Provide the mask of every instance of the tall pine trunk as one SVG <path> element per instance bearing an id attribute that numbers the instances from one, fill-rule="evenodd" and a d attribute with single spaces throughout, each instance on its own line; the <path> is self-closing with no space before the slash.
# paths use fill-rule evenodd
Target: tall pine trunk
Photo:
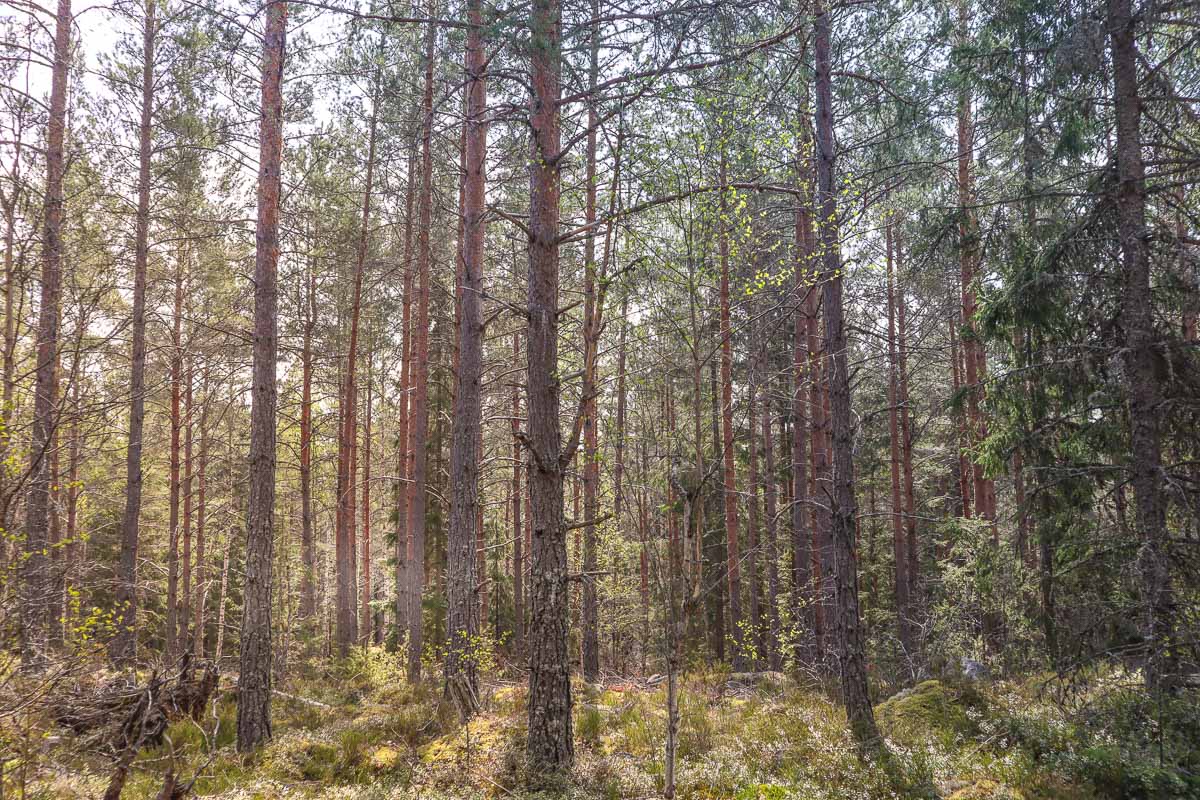
<path id="1" fill-rule="evenodd" d="M 72 17 L 70 0 L 59 0 L 57 7 L 52 82 L 46 142 L 46 188 L 44 197 L 40 304 L 38 314 L 35 390 L 30 458 L 30 487 L 26 513 L 25 556 L 22 565 L 22 667 L 27 670 L 39 670 L 46 662 L 50 626 L 48 594 L 54 590 L 48 551 L 51 482 L 49 456 L 55 425 L 55 392 L 63 254 L 62 229 L 64 197 L 66 110 Z"/>
<path id="2" fill-rule="evenodd" d="M 599 612 L 597 590 L 597 552 L 595 520 L 599 514 L 599 468 L 597 402 L 596 348 L 599 331 L 599 309 L 597 305 L 597 270 L 595 225 L 597 214 L 597 129 L 599 124 L 594 97 L 598 74 L 599 23 L 593 23 L 589 31 L 589 48 L 590 54 L 586 149 L 585 223 L 588 227 L 584 245 L 584 267 L 585 275 L 584 308 L 585 364 L 582 390 L 584 394 L 583 537 L 583 594 L 581 610 L 582 672 L 586 681 L 593 682 L 599 678 Z M 598 18 L 598 0 L 592 0 L 592 17 Z"/>
<path id="3" fill-rule="evenodd" d="M 246 551 L 238 690 L 237 749 L 242 752 L 252 751 L 271 736 L 270 712 L 272 651 L 271 609 L 276 457 L 277 268 L 279 253 L 279 209 L 283 131 L 282 88 L 288 6 L 285 0 L 273 0 L 267 8 L 262 73 L 258 206 L 254 289 L 255 293 Z"/>
<path id="4" fill-rule="evenodd" d="M 358 409 L 357 365 L 364 275 L 368 253 L 378 113 L 378 88 L 372 94 L 373 105 L 369 131 L 365 179 L 351 303 L 350 333 L 341 393 L 342 403 L 342 428 L 339 434 L 338 466 L 339 474 L 339 489 L 336 539 L 337 643 L 339 654 L 344 656 L 351 645 L 358 640 L 360 621 L 365 631 L 369 624 L 369 617 L 360 620 L 356 605 L 358 597 L 355 522 L 356 513 Z"/>
<path id="5" fill-rule="evenodd" d="M 139 145 L 138 197 L 135 236 L 134 288 L 132 310 L 132 342 L 130 384 L 129 434 L 126 455 L 126 495 L 122 524 L 121 551 L 116 594 L 116 611 L 119 616 L 117 631 L 110 644 L 110 657 L 116 664 L 129 664 L 136 658 L 137 590 L 137 565 L 139 541 L 139 521 L 143 481 L 142 464 L 142 444 L 145 415 L 146 317 L 146 299 L 149 235 L 150 169 L 151 165 L 156 1 L 147 0 L 144 7 L 142 87 Z"/>
<path id="6" fill-rule="evenodd" d="M 421 190 L 418 197 L 417 255 L 417 304 L 414 322 L 413 369 L 410 373 L 413 390 L 409 437 L 412 456 L 408 515 L 409 557 L 407 567 L 409 635 L 408 639 L 407 674 L 410 681 L 420 680 L 423 634 L 422 593 L 425 575 L 424 565 L 427 497 L 426 493 L 427 447 L 429 432 L 429 313 L 432 251 L 430 234 L 433 199 L 432 176 L 433 72 L 437 29 L 431 21 L 426 30 L 421 139 Z M 436 16 L 436 1 L 429 0 L 430 17 Z"/>
<path id="7" fill-rule="evenodd" d="M 482 420 L 483 326 L 481 299 L 484 263 L 486 195 L 486 95 L 482 0 L 467 0 L 468 29 L 464 65 L 467 78 L 467 105 L 464 155 L 465 171 L 462 183 L 462 291 L 460 295 L 458 337 L 459 347 L 454 404 L 450 468 L 450 517 L 447 572 L 447 644 L 445 664 L 446 692 L 464 718 L 474 714 L 479 704 L 477 655 L 474 651 L 480 624 L 475 588 L 483 572 L 483 562 L 478 559 L 479 464 L 479 444 Z"/>
<path id="8" fill-rule="evenodd" d="M 1142 634 L 1145 650 L 1144 681 L 1151 692 L 1170 687 L 1177 678 L 1172 588 L 1163 472 L 1160 420 L 1164 396 L 1156 366 L 1160 360 L 1153 321 L 1146 202 L 1145 170 L 1140 133 L 1141 99 L 1138 88 L 1136 26 L 1130 0 L 1108 0 L 1107 19 L 1113 65 L 1117 170 L 1116 203 L 1123 272 L 1123 292 L 1120 316 L 1124 337 L 1123 355 L 1129 407 L 1132 483 L 1136 505 L 1135 524 L 1141 544 L 1137 562 L 1142 602 Z"/>
<path id="9" fill-rule="evenodd" d="M 724 480 L 727 580 L 730 633 L 733 647 L 732 662 L 734 671 L 744 671 L 747 666 L 744 638 L 744 622 L 741 599 L 738 508 L 733 421 L 732 354 L 732 335 L 730 315 L 729 218 L 727 191 L 722 190 L 719 204 L 718 245 L 720 272 L 721 396 L 723 475 Z M 722 155 L 720 178 L 722 186 L 727 182 L 726 163 Z"/>
<path id="10" fill-rule="evenodd" d="M 817 110 L 816 125 L 818 193 L 823 270 L 823 313 L 828 350 L 830 406 L 833 451 L 832 526 L 833 573 L 836 639 L 844 705 L 853 735 L 863 749 L 875 749 L 882 742 L 875 723 L 867 682 L 864 642 L 859 606 L 855 532 L 856 509 L 853 468 L 853 424 L 851 414 L 850 382 L 843 303 L 842 263 L 840 254 L 835 183 L 831 62 L 831 24 L 829 12 L 818 3 L 814 26 Z"/>
<path id="11" fill-rule="evenodd" d="M 311 620 L 316 612 L 316 566 L 312 480 L 313 403 L 312 392 L 314 362 L 312 342 L 316 321 L 316 276 L 310 259 L 304 299 L 305 314 L 302 338 L 301 361 L 302 376 L 299 441 L 299 468 L 301 503 L 301 549 L 302 569 L 300 587 L 300 616 L 302 620 Z"/>
<path id="12" fill-rule="evenodd" d="M 891 518 L 893 531 L 894 593 L 900 644 L 905 657 L 911 657 L 914 647 L 910 602 L 910 578 L 908 572 L 910 561 L 904 518 L 904 502 L 902 496 L 902 473 L 900 415 L 899 368 L 896 337 L 897 304 L 894 281 L 893 224 L 890 219 L 885 223 L 888 326 L 888 383 L 891 501 Z"/>
<path id="13" fill-rule="evenodd" d="M 562 452 L 559 416 L 560 394 L 558 352 L 560 137 L 561 12 L 558 0 L 533 0 L 531 22 L 531 134 L 528 291 L 527 376 L 528 417 L 526 443 L 530 452 L 531 538 L 529 677 L 527 761 L 536 773 L 560 773 L 570 768 L 574 760 L 568 645 L 568 609 L 567 534 L 563 513 L 563 478 L 572 453 Z"/>

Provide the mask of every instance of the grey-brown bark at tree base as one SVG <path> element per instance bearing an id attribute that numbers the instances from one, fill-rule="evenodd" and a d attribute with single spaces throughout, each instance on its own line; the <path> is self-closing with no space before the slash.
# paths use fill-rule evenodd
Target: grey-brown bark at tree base
<path id="1" fill-rule="evenodd" d="M 734 671 L 746 671 L 747 665 L 744 638 L 744 619 L 742 610 L 739 544 L 738 499 L 734 448 L 732 370 L 732 335 L 730 317 L 729 228 L 729 211 L 726 192 L 722 191 L 719 203 L 718 248 L 720 268 L 721 400 L 722 434 L 722 449 L 724 464 L 724 482 L 727 578 L 730 634 L 732 641 L 732 663 Z M 722 156 L 720 178 L 721 185 L 727 184 L 725 160 Z"/>
<path id="2" fill-rule="evenodd" d="M 520 440 L 520 388 L 514 380 L 511 398 L 511 418 L 513 470 L 511 488 L 513 539 L 513 593 L 514 615 L 514 656 L 519 660 L 523 656 L 526 624 L 524 597 L 524 565 L 522 511 L 524 500 L 524 492 L 522 488 L 522 446 Z M 512 336 L 513 348 L 513 362 L 518 363 L 520 356 L 520 331 L 514 331 Z"/>
<path id="3" fill-rule="evenodd" d="M 46 663 L 50 626 L 48 599 L 53 589 L 48 541 L 49 537 L 51 475 L 48 455 L 55 429 L 55 394 L 63 254 L 62 228 L 64 205 L 64 149 L 72 17 L 70 0 L 60 0 L 57 4 L 50 102 L 45 150 L 46 176 L 42 226 L 40 304 L 38 314 L 35 388 L 32 432 L 30 444 L 30 488 L 26 512 L 25 556 L 21 564 L 22 668 L 28 671 L 38 670 Z"/>
<path id="4" fill-rule="evenodd" d="M 560 140 L 560 8 L 557 0 L 533 0 L 531 17 L 531 111 L 532 150 L 530 163 L 529 258 L 527 304 L 527 378 L 528 416 L 526 443 L 530 456 L 531 531 L 532 535 L 530 590 L 528 733 L 526 756 L 531 769 L 540 774 L 559 774 L 570 768 L 574 760 L 568 645 L 568 589 L 566 529 L 563 513 L 563 476 L 573 453 L 563 452 L 559 413 L 558 349 Z"/>
<path id="5" fill-rule="evenodd" d="M 476 593 L 484 562 L 477 562 L 480 491 L 479 444 L 482 423 L 483 325 L 481 304 L 485 250 L 487 99 L 486 92 L 482 0 L 467 0 L 468 28 L 464 66 L 467 78 L 467 106 L 464 124 L 464 174 L 462 182 L 462 277 L 458 321 L 458 367 L 456 371 L 450 469 L 450 516 L 447 559 L 447 639 L 445 667 L 446 692 L 464 718 L 473 715 L 479 706 L 477 643 L 480 621 Z"/>
<path id="6" fill-rule="evenodd" d="M 915 615 L 920 607 L 920 559 L 917 529 L 913 460 L 913 436 L 909 402 L 908 383 L 907 304 L 903 287 L 904 259 L 903 241 L 897 229 L 895 239 L 895 250 L 897 281 L 898 393 L 898 402 L 900 409 L 900 436 L 904 490 L 904 524 L 908 564 L 907 572 L 910 609 Z"/>
<path id="7" fill-rule="evenodd" d="M 129 433 L 126 455 L 126 483 L 125 506 L 122 520 L 121 553 L 115 597 L 119 625 L 109 647 L 110 658 L 117 664 L 129 664 L 136 657 L 137 591 L 137 565 L 139 542 L 139 523 L 143 482 L 142 463 L 143 432 L 145 419 L 146 315 L 146 300 L 149 233 L 150 174 L 153 130 L 152 125 L 155 37 L 156 30 L 155 13 L 158 3 L 148 0 L 144 6 L 141 113 L 139 128 L 138 196 L 135 229 L 134 291 L 131 312 L 131 352 Z"/>
<path id="8" fill-rule="evenodd" d="M 369 594 L 364 597 L 364 618 L 360 620 L 357 553 L 356 516 L 358 411 L 357 369 L 364 276 L 370 240 L 369 231 L 373 198 L 376 138 L 378 123 L 378 86 L 372 92 L 373 106 L 369 126 L 367 159 L 351 301 L 349 341 L 341 390 L 341 428 L 339 432 L 338 464 L 339 488 L 335 537 L 336 559 L 337 620 L 336 639 L 339 653 L 344 656 L 352 644 L 359 640 L 360 624 L 365 631 L 369 626 Z"/>
<path id="9" fill-rule="evenodd" d="M 585 196 L 585 224 L 589 226 L 584 245 L 584 336 L 585 362 L 582 390 L 584 397 L 583 422 L 584 451 L 583 456 L 583 570 L 581 616 L 582 671 L 585 680 L 593 682 L 599 678 L 599 613 L 597 587 L 596 519 L 599 515 L 599 468 L 597 402 L 596 347 L 599 334 L 599 309 L 597 305 L 597 270 L 595 225 L 597 213 L 597 135 L 598 119 L 593 96 L 588 102 L 586 147 Z M 598 77 L 598 28 L 594 24 L 589 30 L 589 87 L 593 95 Z M 599 17 L 599 0 L 592 0 L 592 16 Z"/>
<path id="10" fill-rule="evenodd" d="M 421 134 L 421 189 L 418 196 L 416 312 L 414 316 L 413 369 L 410 374 L 413 391 L 409 434 L 411 457 L 408 536 L 409 540 L 407 572 L 408 596 L 408 637 L 407 674 L 410 681 L 420 680 L 423 642 L 422 592 L 425 580 L 424 560 L 426 525 L 427 446 L 429 434 L 429 312 L 431 275 L 432 171 L 433 71 L 437 30 L 432 22 L 427 25 L 425 44 Z M 429 0 L 430 17 L 436 17 L 436 0 Z"/>
<path id="11" fill-rule="evenodd" d="M 835 189 L 831 59 L 831 23 L 828 11 L 818 4 L 814 21 L 818 198 L 823 274 L 823 312 L 828 352 L 831 425 L 833 451 L 832 522 L 831 535 L 834 558 L 834 581 L 835 626 L 843 699 L 852 734 L 863 749 L 874 749 L 883 746 L 874 718 L 867 682 L 864 642 L 859 606 L 855 530 L 856 510 L 853 467 L 853 434 L 846 332 L 844 319 L 842 265 L 838 238 L 837 197 Z"/>
<path id="12" fill-rule="evenodd" d="M 199 450 L 197 474 L 196 539 L 195 599 L 193 607 L 193 634 L 192 651 L 196 658 L 202 658 L 205 653 L 205 629 L 208 570 L 206 558 L 207 488 L 208 440 L 207 422 L 208 418 L 208 396 L 206 391 L 202 404 L 199 422 Z M 207 390 L 207 376 L 204 380 L 204 385 Z"/>
<path id="13" fill-rule="evenodd" d="M 1141 104 L 1138 81 L 1136 26 L 1131 0 L 1108 0 L 1106 21 L 1112 58 L 1115 111 L 1117 181 L 1115 191 L 1119 243 L 1122 257 L 1122 294 L 1120 320 L 1124 341 L 1122 354 L 1128 398 L 1131 454 L 1130 469 L 1136 507 L 1135 522 L 1140 544 L 1137 562 L 1141 595 L 1145 685 L 1151 692 L 1172 686 L 1178 678 L 1168 533 L 1166 525 L 1166 498 L 1161 487 L 1164 481 L 1160 421 L 1163 405 L 1163 391 L 1155 366 L 1161 358 L 1153 320 L 1146 201 L 1146 182 L 1140 130 Z"/>
<path id="14" fill-rule="evenodd" d="M 283 138 L 282 88 L 288 7 L 285 0 L 273 0 L 267 8 L 262 67 L 260 141 L 254 294 L 253 360 L 246 547 L 238 686 L 237 749 L 241 752 L 251 751 L 271 737 L 270 705 L 272 674 L 271 613 L 276 451 L 277 269 L 279 254 L 279 208 Z"/>
<path id="15" fill-rule="evenodd" d="M 409 509 L 411 466 L 410 430 L 409 417 L 412 369 L 413 339 L 411 330 L 414 280 L 413 259 L 413 232 L 414 224 L 415 182 L 417 167 L 415 138 L 409 149 L 405 206 L 403 292 L 400 339 L 401 343 L 401 371 L 396 413 L 397 419 L 397 459 L 398 481 L 396 487 L 396 509 L 394 590 L 395 642 L 398 648 L 402 638 L 407 637 L 410 604 L 407 572 L 410 560 Z"/>
<path id="16" fill-rule="evenodd" d="M 899 364 L 896 337 L 897 304 L 894 280 L 893 224 L 890 219 L 885 226 L 888 326 L 887 336 L 888 354 L 888 380 L 891 510 L 891 519 L 893 531 L 893 584 L 900 645 L 906 656 L 914 652 L 914 639 L 910 603 L 910 578 L 908 572 L 910 561 L 904 517 L 904 502 L 902 496 L 902 475 L 900 415 Z"/>
<path id="17" fill-rule="evenodd" d="M 811 373 L 808 369 L 810 298 L 815 292 L 813 258 L 814 253 L 811 202 L 812 174 L 807 144 L 810 140 L 807 119 L 802 111 L 800 122 L 802 136 L 797 138 L 796 167 L 797 181 L 802 193 L 797 202 L 793 240 L 794 277 L 792 290 L 793 320 L 791 387 L 792 437 L 790 442 L 791 476 L 793 501 L 790 509 L 792 602 L 791 607 L 797 663 L 812 661 L 815 656 L 816 609 L 813 591 L 812 560 L 812 532 L 810 524 L 808 456 L 809 438 L 808 387 L 811 388 Z"/>
<path id="18" fill-rule="evenodd" d="M 313 400 L 312 396 L 314 363 L 313 346 L 313 334 L 316 323 L 316 276 L 310 258 L 303 305 L 305 309 L 301 353 L 301 398 L 299 444 L 299 469 L 301 504 L 301 551 L 302 569 L 300 587 L 300 619 L 311 621 L 316 613 L 316 566 L 312 480 Z"/>

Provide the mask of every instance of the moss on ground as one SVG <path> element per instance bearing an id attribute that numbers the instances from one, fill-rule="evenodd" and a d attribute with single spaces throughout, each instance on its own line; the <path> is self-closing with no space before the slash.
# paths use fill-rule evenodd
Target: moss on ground
<path id="1" fill-rule="evenodd" d="M 1153 710 L 1102 692 L 1069 711 L 1024 684 L 969 686 L 928 680 L 879 704 L 876 714 L 893 756 L 885 763 L 863 763 L 848 733 L 843 713 L 825 693 L 776 682 L 764 691 L 727 687 L 725 676 L 699 675 L 681 681 L 677 796 L 683 800 L 821 800 L 825 798 L 942 798 L 949 800 L 1103 800 L 1110 797 L 1196 797 L 1188 770 L 1196 757 L 1185 741 L 1197 724 L 1195 696 Z M 567 783 L 552 792 L 531 793 L 524 770 L 526 691 L 521 684 L 496 684 L 484 693 L 481 713 L 468 725 L 460 724 L 434 684 L 409 685 L 368 655 L 288 689 L 290 694 L 319 699 L 323 706 L 282 700 L 275 705 L 275 738 L 256 755 L 244 759 L 233 748 L 235 707 L 226 693 L 200 724 L 174 723 L 169 744 L 141 755 L 124 796 L 127 800 L 154 797 L 168 768 L 196 782 L 197 795 L 225 800 L 280 797 L 364 800 L 379 798 L 573 798 L 595 800 L 656 796 L 662 789 L 666 713 L 664 688 L 579 686 L 575 716 L 576 766 Z M 97 797 L 108 775 L 103 765 L 73 753 L 64 739 L 36 789 L 46 798 Z M 1147 753 L 1158 745 L 1144 721 L 1151 710 L 1173 739 L 1164 746 L 1169 762 L 1162 766 Z M 330 676 L 343 679 L 337 692 Z"/>

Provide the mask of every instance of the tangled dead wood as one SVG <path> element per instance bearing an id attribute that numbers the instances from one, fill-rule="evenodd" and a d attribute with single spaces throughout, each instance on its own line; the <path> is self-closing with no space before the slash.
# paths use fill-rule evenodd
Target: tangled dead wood
<path id="1" fill-rule="evenodd" d="M 170 721 L 189 717 L 198 722 L 217 687 L 219 675 L 215 664 L 208 662 L 197 663 L 186 653 L 176 668 L 166 673 L 153 672 L 146 683 L 139 683 L 135 677 L 127 675 L 89 687 L 82 687 L 62 702 L 55 714 L 56 722 L 76 734 L 83 749 L 100 754 L 114 763 L 114 772 L 104 796 L 105 800 L 118 800 L 134 760 L 141 750 L 161 744 Z M 169 773 L 161 797 L 183 798 L 192 785 L 180 783 L 173 773 Z"/>

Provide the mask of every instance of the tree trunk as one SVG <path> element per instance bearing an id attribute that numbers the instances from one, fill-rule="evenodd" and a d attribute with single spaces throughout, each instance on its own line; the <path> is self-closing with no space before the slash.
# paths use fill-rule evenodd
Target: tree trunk
<path id="1" fill-rule="evenodd" d="M 31 447 L 30 486 L 26 515 L 25 557 L 21 569 L 23 582 L 22 665 L 25 670 L 39 670 L 46 662 L 50 623 L 47 602 L 53 586 L 47 545 L 49 536 L 50 471 L 49 454 L 55 427 L 55 391 L 63 254 L 62 229 L 64 198 L 64 148 L 72 18 L 70 0 L 59 0 L 57 8 L 52 82 L 46 144 L 46 189 L 44 197 L 40 306 L 38 316 L 35 391 Z"/>
<path id="2" fill-rule="evenodd" d="M 121 552 L 116 595 L 116 611 L 119 617 L 116 634 L 110 644 L 110 657 L 115 664 L 128 665 L 136 658 L 137 588 L 137 564 L 139 540 L 139 521 L 143 480 L 141 459 L 145 410 L 146 322 L 145 317 L 146 303 L 149 227 L 150 174 L 152 147 L 152 112 L 153 102 L 156 1 L 146 0 L 144 18 L 141 114 L 139 130 L 139 160 L 138 197 L 135 236 L 134 288 L 132 310 L 132 348 L 131 359 L 129 433 L 126 456 L 126 495 L 122 525 Z"/>
<path id="3" fill-rule="evenodd" d="M 409 556 L 407 570 L 409 600 L 408 619 L 409 628 L 407 674 L 410 681 L 420 681 L 423 635 L 422 592 L 425 578 L 424 561 L 426 525 L 426 480 L 429 425 L 428 395 L 429 385 L 429 310 L 431 273 L 432 175 L 433 72 L 437 29 L 431 21 L 426 30 L 423 98 L 422 102 L 421 189 L 418 200 L 417 253 L 417 305 L 414 323 L 415 336 L 413 366 L 410 376 L 414 390 L 409 434 L 412 453 L 409 505 Z M 435 16 L 436 1 L 429 0 L 430 17 Z"/>
<path id="4" fill-rule="evenodd" d="M 358 594 L 355 533 L 357 469 L 357 364 L 364 275 L 368 251 L 374 172 L 379 95 L 377 85 L 372 94 L 373 107 L 370 124 L 360 229 L 358 240 L 351 305 L 350 333 L 342 391 L 342 429 L 339 435 L 338 467 L 339 471 L 339 494 L 336 538 L 337 646 L 340 655 L 345 656 L 349 648 L 359 637 L 359 615 L 355 606 Z M 361 620 L 364 630 L 369 626 L 369 595 L 364 595 L 367 616 Z"/>
<path id="5" fill-rule="evenodd" d="M 519 659 L 524 655 L 525 621 L 524 588 L 523 584 L 524 572 L 522 517 L 522 508 L 524 497 L 522 486 L 522 449 L 520 439 L 520 388 L 515 380 L 512 388 L 511 411 L 511 426 L 513 438 L 512 514 L 513 534 L 513 586 L 514 608 L 514 657 Z M 513 331 L 513 364 L 519 363 L 520 353 L 520 332 Z"/>
<path id="6" fill-rule="evenodd" d="M 562 773 L 573 765 L 572 699 L 569 676 L 568 627 L 569 622 L 566 529 L 563 514 L 563 476 L 572 454 L 561 452 L 560 397 L 558 350 L 560 138 L 560 8 L 558 0 L 534 0 L 531 21 L 531 114 L 532 150 L 530 166 L 527 368 L 528 421 L 526 443 L 531 455 L 529 482 L 532 506 L 532 531 L 529 650 L 530 654 L 529 725 L 526 759 L 536 773 Z"/>
<path id="7" fill-rule="evenodd" d="M 409 420 L 413 346 L 411 324 L 414 273 L 412 267 L 412 240 L 415 193 L 416 147 L 414 143 L 409 152 L 407 176 L 406 208 L 404 232 L 404 260 L 401 344 L 402 357 L 397 412 L 397 459 L 398 479 L 396 491 L 395 608 L 395 639 L 397 648 L 409 630 L 410 589 L 407 574 L 411 559 L 408 512 L 409 508 L 411 468 L 410 427 Z"/>
<path id="8" fill-rule="evenodd" d="M 252 391 L 245 576 L 238 692 L 237 749 L 243 753 L 254 749 L 271 737 L 270 708 L 272 669 L 271 589 L 274 531 L 276 440 L 277 285 L 279 205 L 283 129 L 282 88 L 288 6 L 285 0 L 273 0 L 267 8 L 263 58 L 256 247 Z"/>
<path id="9" fill-rule="evenodd" d="M 1136 25 L 1129 0 L 1108 0 L 1107 21 L 1113 65 L 1116 140 L 1118 237 L 1123 261 L 1123 293 L 1120 319 L 1124 337 L 1123 356 L 1129 407 L 1132 483 L 1136 505 L 1135 524 L 1141 543 L 1137 561 L 1142 603 L 1142 634 L 1145 650 L 1144 681 L 1150 692 L 1171 687 L 1177 678 L 1172 586 L 1166 512 L 1160 421 L 1164 395 L 1156 367 L 1161 360 L 1153 322 L 1144 165 L 1140 132 L 1141 100 L 1138 87 Z"/>
<path id="10" fill-rule="evenodd" d="M 760 505 L 759 501 L 760 483 L 758 456 L 758 401 L 759 383 L 763 366 L 758 354 L 756 326 L 751 325 L 751 372 L 748 388 L 748 425 L 747 436 L 749 448 L 747 492 L 747 544 L 746 563 L 749 581 L 749 631 L 751 635 L 750 645 L 755 649 L 751 667 L 757 669 L 765 652 L 765 631 L 761 593 L 761 577 L 759 561 L 760 539 Z M 752 304 L 750 312 L 752 318 L 756 315 Z"/>
<path id="11" fill-rule="evenodd" d="M 913 462 L 913 438 L 910 414 L 908 386 L 906 302 L 903 286 L 903 241 L 896 230 L 895 249 L 897 280 L 896 291 L 898 331 L 898 401 L 900 409 L 900 434 L 904 487 L 904 522 L 906 543 L 908 590 L 910 613 L 915 614 L 920 606 L 919 566 L 920 562 L 917 534 Z"/>
<path id="12" fill-rule="evenodd" d="M 802 109 L 800 123 L 802 135 L 797 141 L 796 165 L 798 185 L 801 191 L 795 215 L 794 243 L 793 330 L 791 476 L 793 498 L 790 510 L 792 603 L 791 614 L 796 650 L 792 656 L 798 661 L 813 662 L 815 655 L 816 611 L 812 571 L 812 531 L 808 522 L 812 517 L 809 499 L 808 449 L 810 416 L 806 411 L 808 389 L 812 387 L 812 372 L 806 365 L 809 361 L 809 325 L 816 281 L 815 254 L 811 204 L 812 180 L 807 113 Z M 808 104 L 805 91 L 804 108 Z"/>
<path id="13" fill-rule="evenodd" d="M 484 571 L 484 562 L 478 558 L 480 486 L 479 445 L 482 424 L 483 326 L 481 303 L 485 250 L 487 101 L 486 95 L 482 0 L 467 0 L 468 27 L 464 67 L 467 77 L 467 110 L 465 126 L 465 168 L 462 197 L 462 286 L 458 332 L 459 350 L 453 418 L 450 472 L 450 518 L 447 573 L 447 644 L 445 666 L 446 692 L 464 718 L 472 716 L 479 707 L 477 637 L 480 625 L 475 589 Z"/>
<path id="14" fill-rule="evenodd" d="M 193 651 L 196 658 L 202 658 L 205 653 L 205 609 L 207 596 L 206 529 L 207 497 L 206 475 L 208 455 L 207 417 L 208 413 L 208 396 L 206 391 L 202 406 L 199 424 L 199 454 L 197 474 L 196 541 L 196 558 L 193 639 Z M 207 387 L 207 379 L 203 382 Z"/>
<path id="15" fill-rule="evenodd" d="M 182 400 L 182 323 L 184 296 L 184 261 L 181 245 L 176 255 L 172 328 L 170 374 L 170 418 L 168 560 L 168 576 L 165 645 L 166 654 L 169 659 L 174 658 L 178 650 L 179 570 L 181 476 Z"/>
<path id="16" fill-rule="evenodd" d="M 957 179 L 958 185 L 962 318 L 965 334 L 962 344 L 964 358 L 971 448 L 977 447 L 987 437 L 987 428 L 980 405 L 984 394 L 982 383 L 986 375 L 986 358 L 983 343 L 978 333 L 976 321 L 977 304 L 976 287 L 980 258 L 980 237 L 975 207 L 973 167 L 974 143 L 974 126 L 971 116 L 971 93 L 965 82 L 959 93 L 957 120 Z M 970 464 L 976 515 L 995 523 L 994 482 L 987 478 L 977 455 Z M 958 36 L 964 43 L 968 37 L 966 0 L 959 0 Z"/>
<path id="17" fill-rule="evenodd" d="M 305 299 L 305 316 L 302 340 L 301 360 L 302 376 L 299 442 L 299 469 L 301 500 L 301 543 L 302 571 L 300 589 L 300 617 L 304 620 L 311 620 L 316 612 L 316 561 L 314 535 L 314 519 L 312 489 L 312 447 L 313 435 L 312 412 L 313 408 L 312 391 L 314 363 L 312 342 L 316 321 L 316 276 L 310 259 Z"/>
<path id="18" fill-rule="evenodd" d="M 854 530 L 856 516 L 852 454 L 853 438 L 849 374 L 842 291 L 843 286 L 836 205 L 832 95 L 830 56 L 831 23 L 828 11 L 818 4 L 814 25 L 815 43 L 815 78 L 817 101 L 817 143 L 818 201 L 823 262 L 823 312 L 830 366 L 829 385 L 833 445 L 832 540 L 833 545 L 837 643 L 843 698 L 850 727 L 861 748 L 874 749 L 881 745 L 868 690 L 863 636 L 859 609 Z"/>
<path id="19" fill-rule="evenodd" d="M 184 393 L 184 472 L 182 492 L 183 496 L 183 542 L 181 570 L 182 586 L 180 611 L 178 616 L 179 630 L 178 638 L 181 650 L 185 651 L 190 650 L 190 643 L 188 639 L 188 630 L 191 620 L 192 565 L 192 517 L 193 505 L 192 494 L 193 472 L 193 370 L 189 358 L 186 375 Z"/>
<path id="20" fill-rule="evenodd" d="M 368 349 L 367 356 L 366 393 L 364 413 L 363 438 L 362 516 L 361 589 L 359 637 L 364 645 L 369 644 L 372 636 L 372 617 L 371 602 L 373 598 L 372 581 L 371 501 L 371 472 L 373 384 L 371 365 L 373 355 Z"/>
<path id="21" fill-rule="evenodd" d="M 741 603 L 738 508 L 733 421 L 732 358 L 732 337 L 730 315 L 729 232 L 729 212 L 726 192 L 722 191 L 720 198 L 720 222 L 718 226 L 718 245 L 721 275 L 720 282 L 721 378 L 722 388 L 722 447 L 724 463 L 724 482 L 727 576 L 729 600 L 729 622 L 733 648 L 732 663 L 734 671 L 745 671 L 747 667 L 744 639 L 744 622 Z M 727 182 L 726 163 L 722 155 L 720 178 L 722 186 Z"/>
<path id="22" fill-rule="evenodd" d="M 780 650 L 781 625 L 778 602 L 779 588 L 779 559 L 777 509 L 777 469 L 775 459 L 774 427 L 772 423 L 772 403 L 768 383 L 764 382 L 762 394 L 762 436 L 764 456 L 764 503 L 767 545 L 767 605 L 768 617 L 766 653 L 770 670 L 782 670 L 782 656 Z"/>
<path id="23" fill-rule="evenodd" d="M 585 223 L 588 227 L 584 245 L 584 333 L 585 364 L 582 391 L 584 395 L 584 451 L 583 482 L 584 500 L 582 605 L 581 611 L 582 670 L 585 681 L 594 682 L 599 678 L 599 613 L 596 576 L 597 564 L 595 519 L 599 516 L 599 468 L 597 402 L 597 383 L 595 355 L 599 332 L 596 281 L 595 225 L 597 214 L 597 129 L 599 122 L 595 104 L 595 87 L 598 79 L 599 25 L 594 22 L 589 31 L 590 62 L 586 144 L 585 203 Z M 599 16 L 599 0 L 591 0 L 593 19 Z"/>
<path id="24" fill-rule="evenodd" d="M 900 395 L 899 388 L 899 369 L 896 339 L 897 302 L 894 284 L 893 225 L 890 217 L 885 226 L 887 285 L 888 330 L 888 379 L 891 503 L 894 567 L 894 594 L 900 644 L 904 657 L 911 658 L 914 648 L 909 591 L 910 579 L 908 572 L 910 561 L 904 519 L 904 505 L 902 497 L 901 436 L 899 416 Z"/>

